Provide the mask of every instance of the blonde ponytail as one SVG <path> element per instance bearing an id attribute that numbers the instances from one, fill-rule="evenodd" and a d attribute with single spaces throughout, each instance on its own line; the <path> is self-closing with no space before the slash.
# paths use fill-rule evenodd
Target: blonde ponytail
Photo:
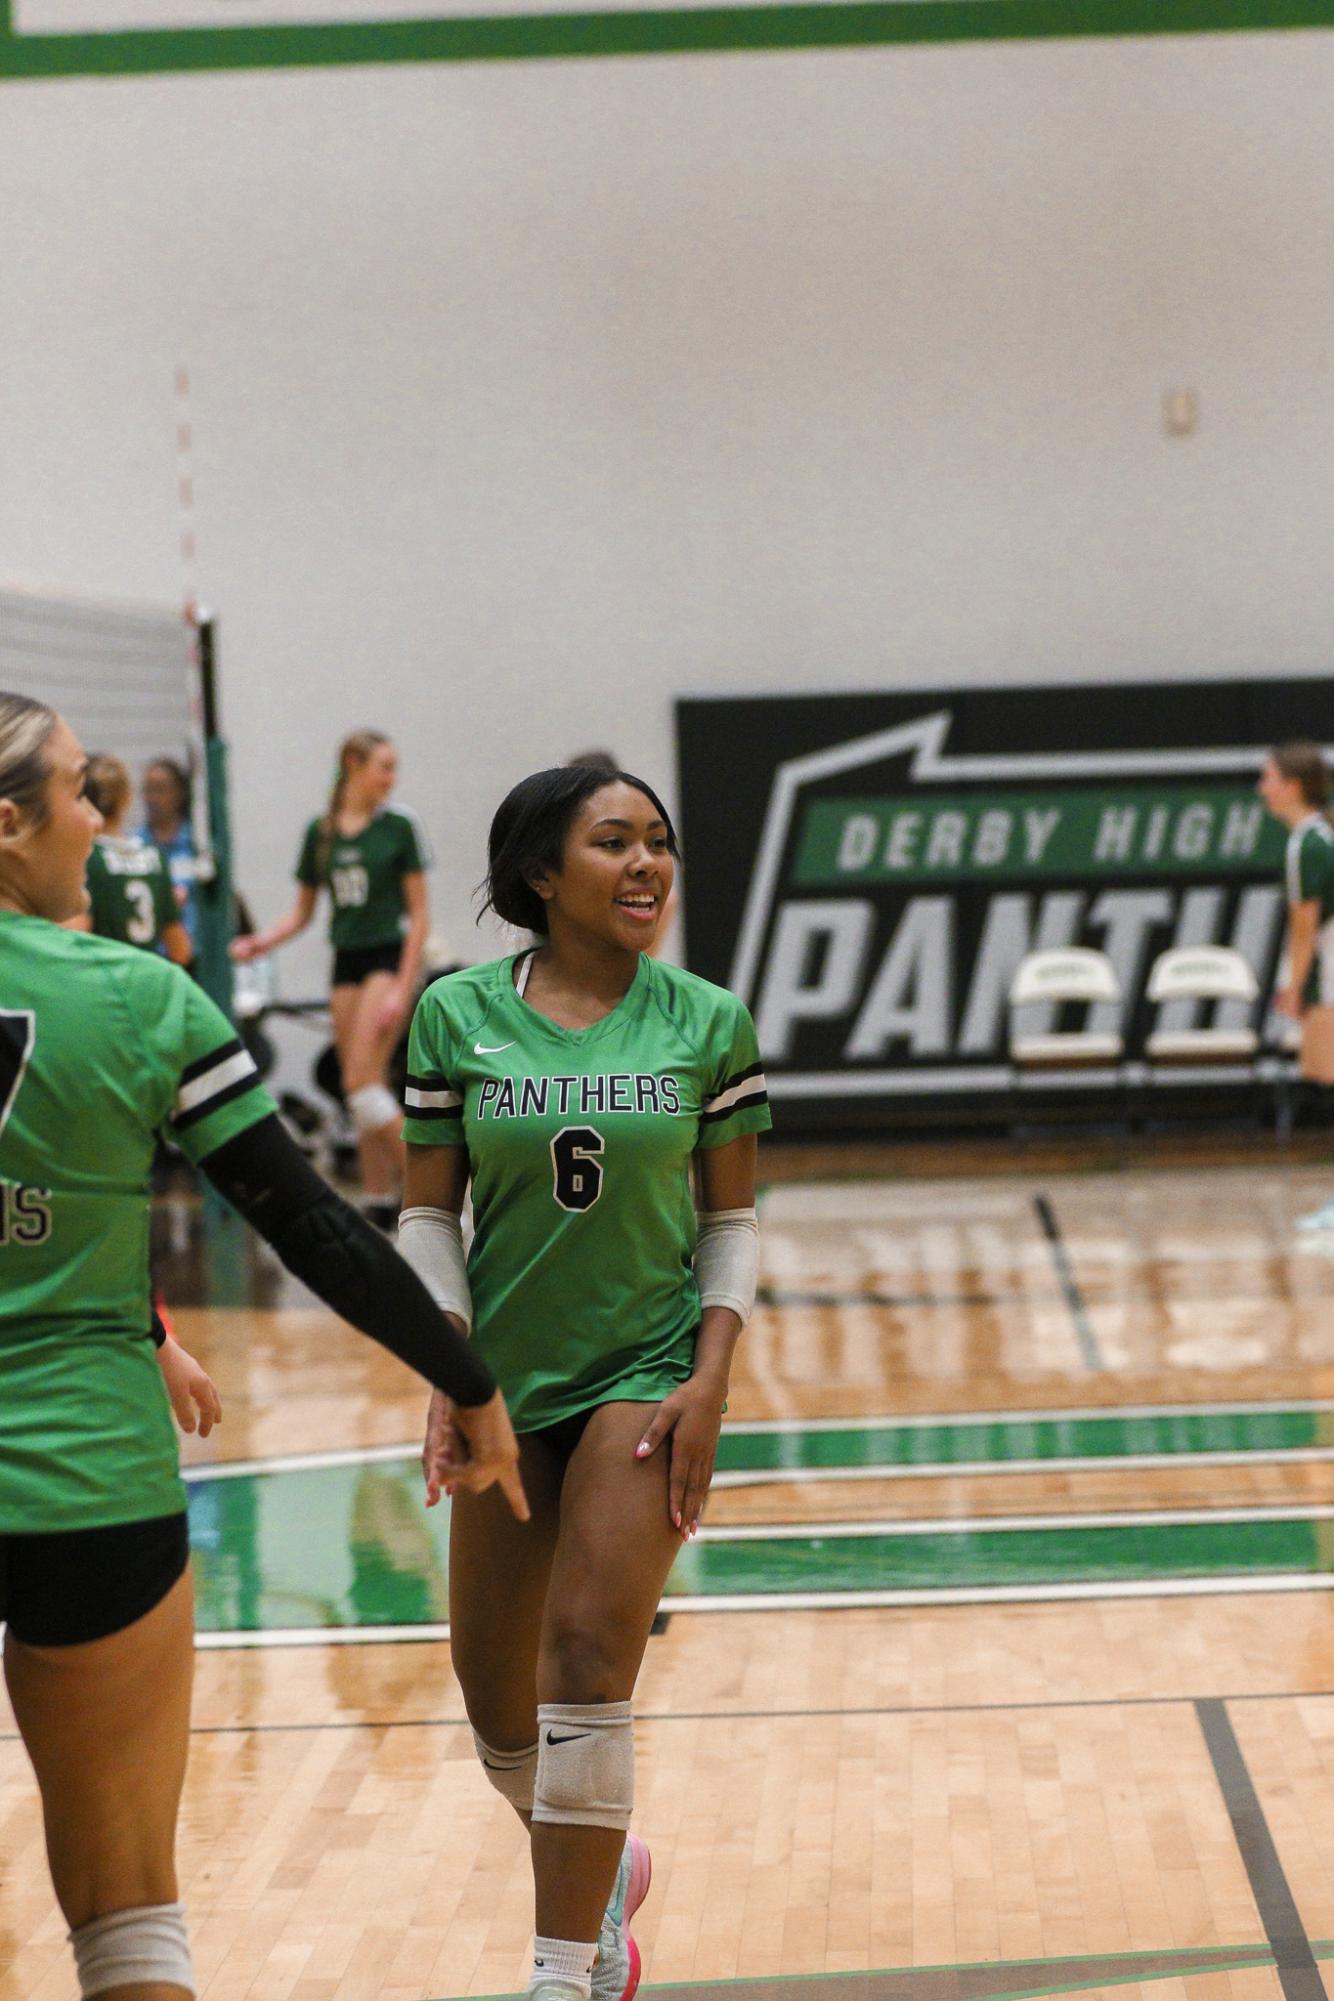
<path id="1" fill-rule="evenodd" d="M 339 746 L 337 770 L 327 807 L 319 823 L 319 837 L 317 849 L 317 877 L 322 880 L 327 880 L 331 854 L 337 834 L 337 818 L 342 809 L 349 780 L 353 770 L 367 761 L 375 749 L 392 741 L 384 733 L 366 729 L 350 733 Z"/>

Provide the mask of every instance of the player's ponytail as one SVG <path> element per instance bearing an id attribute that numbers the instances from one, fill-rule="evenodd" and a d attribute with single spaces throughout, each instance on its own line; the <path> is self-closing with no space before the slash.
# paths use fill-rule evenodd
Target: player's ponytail
<path id="1" fill-rule="evenodd" d="M 319 823 L 319 838 L 317 850 L 317 875 L 320 880 L 326 879 L 337 829 L 335 824 L 344 804 L 348 783 L 354 770 L 365 763 L 377 748 L 392 741 L 384 733 L 366 729 L 350 733 L 339 746 L 336 774 L 326 810 Z"/>
<path id="2" fill-rule="evenodd" d="M 28 813 L 39 826 L 47 817 L 46 787 L 50 772 L 47 749 L 58 716 L 45 704 L 20 694 L 0 692 L 0 795 Z"/>
<path id="3" fill-rule="evenodd" d="M 1331 778 L 1329 766 L 1322 746 L 1312 740 L 1294 740 L 1276 746 L 1270 754 L 1273 763 L 1283 777 L 1298 784 L 1304 801 L 1312 810 L 1334 819 L 1330 812 Z"/>
<path id="4" fill-rule="evenodd" d="M 668 851 L 679 860 L 680 851 L 670 817 L 653 788 L 631 773 L 571 764 L 534 773 L 514 787 L 495 812 L 489 833 L 487 877 L 477 892 L 483 899 L 479 916 L 488 910 L 515 928 L 545 935 L 547 928 L 546 904 L 531 883 L 534 876 L 561 868 L 566 839 L 578 809 L 589 796 L 613 783 L 623 783 L 645 795 L 666 827 Z"/>
<path id="5" fill-rule="evenodd" d="M 118 821 L 128 805 L 132 792 L 132 782 L 129 770 L 123 760 L 109 753 L 91 753 L 85 777 L 85 791 L 92 804 L 106 822 Z"/>

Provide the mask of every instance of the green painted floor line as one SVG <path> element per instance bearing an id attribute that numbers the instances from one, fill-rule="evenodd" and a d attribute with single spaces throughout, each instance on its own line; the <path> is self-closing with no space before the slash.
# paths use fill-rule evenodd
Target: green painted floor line
<path id="1" fill-rule="evenodd" d="M 1041 1960 L 1002 1961 L 819 1974 L 738 1978 L 674 1983 L 648 1983 L 639 1991 L 666 2001 L 705 2001 L 713 1994 L 739 1995 L 746 2001 L 811 2001 L 825 1987 L 845 2001 L 1031 2001 L 1032 1997 L 1081 1992 L 1122 1985 L 1275 1966 L 1275 1956 L 1268 1944 L 1082 1955 Z M 485 2001 L 523 2001 L 519 1995 L 485 1997 Z M 1317 1957 L 1334 1957 L 1314 1944 Z"/>
<path id="2" fill-rule="evenodd" d="M 728 1425 L 720 1438 L 717 1467 L 721 1476 L 767 1475 L 775 1478 L 845 1474 L 857 1478 L 943 1472 L 1116 1463 L 1134 1465 L 1285 1457 L 1334 1458 L 1334 1406 L 1333 1402 L 1263 1406 L 1150 1407 L 1108 1411 L 1035 1412 L 766 1423 Z M 185 1475 L 192 1482 L 346 1465 L 417 1461 L 419 1444 L 359 1448 L 194 1466 Z"/>
<path id="3" fill-rule="evenodd" d="M 1184 1588 L 1244 1588 L 1293 1588 L 1334 1571 L 1334 1522 L 1325 1511 L 1294 1508 L 1094 1517 L 984 1519 L 774 1528 L 748 1525 L 734 1537 L 719 1529 L 682 1550 L 663 1593 L 665 1611 L 796 1597 L 815 1606 L 870 1593 L 1051 1592 Z M 205 1635 L 437 1627 L 448 1619 L 448 1508 L 423 1509 L 418 1469 L 409 1462 L 381 1462 L 194 1482 L 188 1491 L 200 1629 Z"/>
<path id="4" fill-rule="evenodd" d="M 768 1432 L 723 1429 L 717 1463 L 723 1472 L 853 1468 L 917 1469 L 1053 1461 L 1106 1461 L 1196 1457 L 1221 1453 L 1266 1455 L 1305 1449 L 1334 1450 L 1334 1411 L 1277 1407 L 1260 1412 L 1197 1412 L 1187 1409 L 1149 1413 L 1010 1418 L 1001 1414 L 991 1421 L 949 1419 L 859 1427 L 814 1423 L 794 1431 Z"/>
<path id="5" fill-rule="evenodd" d="M 1179 1577 L 1201 1578 L 1262 1573 L 1325 1574 L 1334 1559 L 1334 1523 L 1292 1515 L 1281 1519 L 1076 1528 L 990 1528 L 974 1523 L 964 1530 L 832 1539 L 820 1535 L 696 1543 L 683 1550 L 668 1581 L 663 1601 L 669 1608 L 673 1597 L 798 1592 L 809 1593 L 1117 1581 L 1124 1583 Z"/>

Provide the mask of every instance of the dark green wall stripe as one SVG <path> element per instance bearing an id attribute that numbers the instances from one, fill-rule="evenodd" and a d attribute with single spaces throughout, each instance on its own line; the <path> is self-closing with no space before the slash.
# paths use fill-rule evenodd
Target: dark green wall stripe
<path id="1" fill-rule="evenodd" d="M 845 47 L 913 43 L 1329 28 L 1334 25 L 1334 0 L 1063 0 L 881 0 L 881 4 L 731 7 L 539 16 L 23 37 L 0 27 L 0 77 L 33 78 L 310 66 L 595 57 Z"/>

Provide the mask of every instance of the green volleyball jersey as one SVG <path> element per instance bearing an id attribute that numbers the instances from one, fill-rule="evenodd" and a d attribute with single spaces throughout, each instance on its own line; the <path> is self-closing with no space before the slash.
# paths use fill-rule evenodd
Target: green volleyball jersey
<path id="1" fill-rule="evenodd" d="M 1316 945 L 1303 996 L 1308 1006 L 1334 1005 L 1334 827 L 1323 813 L 1311 813 L 1291 831 L 1287 844 L 1285 862 L 1286 893 L 1290 904 L 1315 901 L 1319 907 Z"/>
<path id="2" fill-rule="evenodd" d="M 96 840 L 89 857 L 87 879 L 92 927 L 95 933 L 149 950 L 156 945 L 169 925 L 181 921 L 181 913 L 162 854 L 155 846 L 137 839 L 103 835 Z"/>
<path id="3" fill-rule="evenodd" d="M 162 1130 L 196 1162 L 275 1109 L 229 1022 L 186 974 L 155 954 L 29 917 L 0 912 L 0 1534 L 88 1528 L 161 1516 L 185 1507 L 170 1407 L 149 1335 L 149 1178 L 156 1137 Z"/>
<path id="4" fill-rule="evenodd" d="M 565 1030 L 535 1011 L 514 990 L 514 956 L 435 981 L 421 997 L 411 1029 L 404 1136 L 415 1145 L 466 1145 L 472 1179 L 475 1231 L 469 1259 L 475 1335 L 503 1388 L 516 1428 L 534 1430 L 611 1399 L 656 1401 L 689 1376 L 701 1305 L 692 1266 L 697 1231 L 690 1175 L 691 1154 L 768 1128 L 771 1121 L 755 1033 L 745 1006 L 724 989 L 643 955 L 627 996 L 607 1018 L 585 1030 Z"/>
<path id="5" fill-rule="evenodd" d="M 326 835 L 321 819 L 312 821 L 306 830 L 296 870 L 297 880 L 309 887 L 329 886 L 333 909 L 330 934 L 335 949 L 365 949 L 398 941 L 406 923 L 403 876 L 428 869 L 433 858 L 429 842 L 416 816 L 404 808 L 384 807 L 355 836 Z"/>

